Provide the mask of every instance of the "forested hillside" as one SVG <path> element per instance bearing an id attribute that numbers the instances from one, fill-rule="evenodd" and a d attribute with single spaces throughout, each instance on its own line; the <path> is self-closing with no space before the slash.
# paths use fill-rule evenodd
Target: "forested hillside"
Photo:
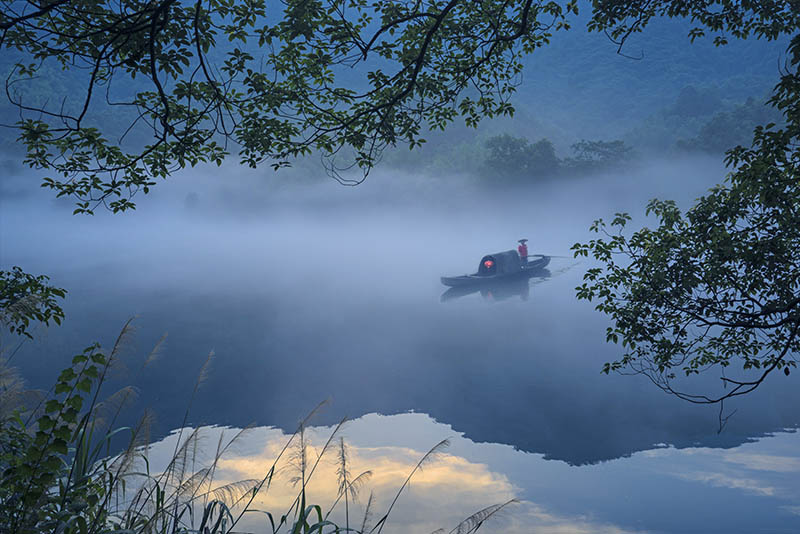
<path id="1" fill-rule="evenodd" d="M 570 30 L 556 34 L 550 44 L 529 55 L 513 103 L 516 109 L 515 118 L 486 121 L 476 130 L 456 125 L 443 134 L 432 132 L 427 136 L 428 144 L 422 150 L 423 157 L 401 149 L 387 158 L 390 162 L 404 167 L 425 168 L 438 172 L 473 169 L 489 158 L 487 143 L 494 136 L 506 134 L 536 142 L 546 139 L 552 143 L 560 157 L 573 157 L 571 146 L 583 140 L 600 141 L 621 140 L 641 153 L 668 153 L 674 151 L 698 151 L 719 155 L 738 143 L 749 144 L 755 125 L 780 120 L 780 115 L 764 103 L 778 79 L 779 68 L 785 59 L 786 39 L 770 42 L 762 40 L 734 40 L 723 46 L 714 46 L 711 38 L 699 38 L 691 45 L 688 35 L 691 25 L 685 21 L 666 19 L 653 21 L 644 33 L 633 35 L 621 51 L 605 34 L 585 32 L 586 16 L 580 15 Z"/>

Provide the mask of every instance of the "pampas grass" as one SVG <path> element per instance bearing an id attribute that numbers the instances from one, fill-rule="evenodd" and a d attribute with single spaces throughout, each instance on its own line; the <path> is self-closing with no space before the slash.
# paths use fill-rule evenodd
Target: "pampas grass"
<path id="1" fill-rule="evenodd" d="M 305 431 L 311 414 L 300 423 L 258 478 L 216 482 L 219 464 L 251 430 L 247 427 L 228 436 L 223 429 L 214 443 L 209 445 L 202 430 L 185 428 L 195 396 L 207 378 L 214 353 L 210 353 L 201 367 L 169 459 L 163 467 L 155 470 L 149 457 L 152 414 L 146 412 L 135 426 L 112 429 L 122 408 L 137 394 L 133 388 L 124 388 L 100 401 L 101 391 L 109 371 L 129 341 L 133 326 L 127 322 L 107 356 L 95 344 L 73 359 L 73 366 L 63 372 L 37 418 L 28 426 L 18 414 L 0 419 L 0 509 L 6 511 L 0 519 L 0 531 L 11 534 L 54 532 L 62 534 L 98 534 L 112 532 L 131 534 L 234 534 L 246 514 L 262 514 L 266 519 L 264 534 L 325 534 L 334 533 L 381 534 L 413 477 L 450 443 L 446 439 L 436 444 L 416 462 L 386 509 L 373 524 L 375 502 L 373 492 L 369 494 L 359 528 L 351 527 L 351 507 L 372 476 L 370 469 L 353 476 L 347 443 L 340 434 L 345 420 L 334 426 L 321 448 L 313 448 Z M 268 493 L 276 476 L 285 474 L 298 492 L 288 508 L 280 514 L 258 509 L 254 505 L 257 497 Z M 321 505 L 315 504 L 309 486 L 322 462 L 329 458 L 336 468 L 336 497 L 324 513 Z M 476 512 L 451 530 L 451 534 L 473 534 L 487 521 L 515 501 L 507 501 Z M 0 396 L 19 398 L 22 390 L 12 373 L 0 369 Z M 110 456 L 112 438 L 127 434 L 127 446 Z M 337 525 L 328 518 L 343 503 L 344 525 Z M 163 337 L 144 362 L 151 365 L 162 348 Z M 39 460 L 26 463 L 20 451 Z M 44 484 L 30 483 L 42 479 Z"/>

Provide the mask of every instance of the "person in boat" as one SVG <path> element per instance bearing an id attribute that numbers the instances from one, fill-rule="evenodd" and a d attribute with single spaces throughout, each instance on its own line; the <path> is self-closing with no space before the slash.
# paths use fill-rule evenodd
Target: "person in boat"
<path id="1" fill-rule="evenodd" d="M 517 241 L 520 243 L 518 247 L 518 251 L 522 264 L 523 265 L 527 265 L 528 261 L 528 254 L 527 239 L 521 239 Z"/>

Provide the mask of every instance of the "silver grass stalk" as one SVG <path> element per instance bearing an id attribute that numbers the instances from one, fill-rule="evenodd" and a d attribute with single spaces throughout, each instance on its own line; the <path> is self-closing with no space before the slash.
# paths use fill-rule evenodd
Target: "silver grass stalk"
<path id="1" fill-rule="evenodd" d="M 424 464 L 443 449 L 449 446 L 449 440 L 446 439 L 441 441 L 429 450 L 415 466 L 402 485 L 395 496 L 389 507 L 384 515 L 370 532 L 377 530 L 377 533 L 380 534 L 394 506 L 402 493 L 409 483 L 411 479 L 417 471 L 421 469 Z"/>
<path id="2" fill-rule="evenodd" d="M 483 509 L 473 514 L 464 520 L 452 530 L 451 529 L 450 534 L 471 534 L 477 531 L 482 526 L 485 521 L 495 515 L 508 506 L 518 502 L 516 499 L 512 499 L 506 502 L 493 505 Z"/>
<path id="3" fill-rule="evenodd" d="M 374 493 L 371 491 L 365 508 L 364 515 L 362 522 L 361 529 L 358 531 L 362 534 L 366 532 L 369 526 L 369 522 L 371 519 L 371 510 L 373 502 L 374 497 Z"/>
<path id="4" fill-rule="evenodd" d="M 323 401 L 316 406 L 300 424 L 297 431 L 295 431 L 279 452 L 273 463 L 267 471 L 259 483 L 249 495 L 248 500 L 230 526 L 229 531 L 233 531 L 234 528 L 249 509 L 250 506 L 265 485 L 268 490 L 276 471 L 276 467 L 283 456 L 290 447 L 297 436 L 300 429 L 305 426 L 312 416 L 324 406 L 329 401 Z M 238 504 L 240 500 L 244 498 L 243 497 L 233 504 Z"/>
<path id="5" fill-rule="evenodd" d="M 146 358 L 143 363 L 142 368 L 143 369 L 147 367 L 154 362 L 160 357 L 163 352 L 163 347 L 168 335 L 167 333 L 164 333 Z"/>
<path id="6" fill-rule="evenodd" d="M 346 490 L 339 493 L 336 499 L 328 510 L 325 519 L 330 515 L 345 494 L 349 493 L 351 499 L 357 502 L 359 491 L 366 483 L 372 475 L 372 471 L 368 470 L 363 472 L 350 482 Z"/>

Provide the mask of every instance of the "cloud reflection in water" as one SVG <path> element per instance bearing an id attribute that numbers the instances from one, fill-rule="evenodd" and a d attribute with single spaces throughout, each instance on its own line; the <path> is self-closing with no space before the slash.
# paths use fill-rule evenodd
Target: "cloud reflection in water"
<path id="1" fill-rule="evenodd" d="M 446 436 L 452 445 L 437 455 L 418 472 L 392 512 L 384 533 L 431 532 L 441 527 L 448 531 L 469 515 L 488 506 L 515 498 L 519 500 L 485 525 L 482 531 L 509 534 L 536 532 L 559 533 L 702 532 L 746 533 L 757 527 L 777 532 L 795 532 L 800 526 L 800 485 L 797 480 L 800 434 L 793 432 L 781 433 L 729 450 L 722 449 L 662 447 L 598 465 L 577 467 L 498 444 L 475 443 L 422 413 L 387 416 L 369 414 L 347 423 L 341 431 L 349 447 L 352 477 L 368 469 L 374 473 L 360 493 L 359 502 L 350 506 L 351 525 L 359 526 L 370 490 L 375 494 L 373 522 L 382 516 L 403 481 L 431 446 Z M 290 437 L 278 428 L 254 427 L 218 464 L 214 485 L 264 476 Z M 299 490 L 289 480 L 296 474 L 283 456 L 272 486 L 258 497 L 253 507 L 280 515 L 288 511 Z M 334 450 L 324 455 L 308 486 L 309 502 L 328 510 L 337 497 L 338 485 Z M 176 432 L 151 447 L 150 464 L 162 469 L 175 448 Z M 312 464 L 331 433 L 333 427 L 309 427 L 306 432 Z M 220 427 L 204 427 L 204 444 L 216 444 L 221 432 L 230 439 L 237 430 Z M 247 531 L 260 531 L 267 526 L 263 515 L 251 514 L 242 528 Z M 344 512 L 341 502 L 330 519 L 342 524 Z"/>

